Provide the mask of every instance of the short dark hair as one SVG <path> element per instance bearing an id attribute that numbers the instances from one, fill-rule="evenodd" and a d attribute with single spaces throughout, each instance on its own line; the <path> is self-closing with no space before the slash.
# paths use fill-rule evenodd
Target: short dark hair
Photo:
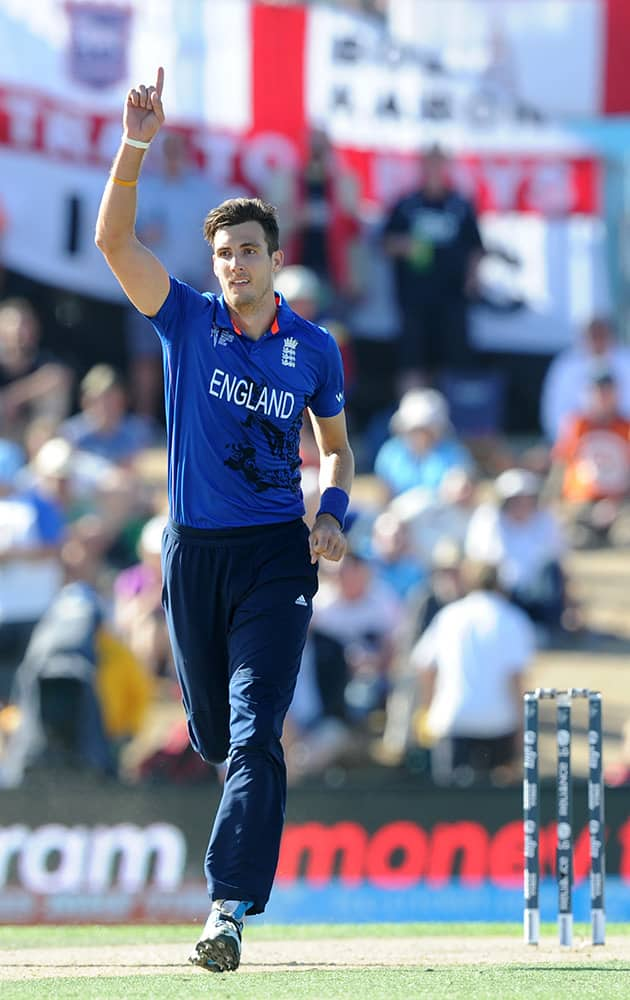
<path id="1" fill-rule="evenodd" d="M 203 231 L 205 240 L 212 246 L 218 230 L 237 225 L 250 221 L 258 221 L 263 228 L 268 249 L 270 255 L 279 249 L 279 229 L 276 207 L 258 198 L 233 198 L 225 201 L 210 211 L 204 220 Z"/>

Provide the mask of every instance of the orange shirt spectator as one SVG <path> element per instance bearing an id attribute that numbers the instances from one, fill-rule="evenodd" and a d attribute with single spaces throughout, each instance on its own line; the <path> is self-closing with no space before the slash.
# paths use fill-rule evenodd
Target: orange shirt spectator
<path id="1" fill-rule="evenodd" d="M 588 411 L 569 420 L 552 453 L 554 464 L 564 466 L 562 493 L 563 498 L 571 502 L 592 502 L 604 499 L 618 499 L 628 494 L 630 486 L 630 421 L 620 415 L 616 405 L 617 395 L 614 381 L 609 374 L 604 373 L 593 380 Z"/>

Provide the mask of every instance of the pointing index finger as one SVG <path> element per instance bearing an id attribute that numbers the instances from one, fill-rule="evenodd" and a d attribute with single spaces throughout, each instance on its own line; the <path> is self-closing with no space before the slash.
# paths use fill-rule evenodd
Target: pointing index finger
<path id="1" fill-rule="evenodd" d="M 163 89 L 164 81 L 164 69 L 161 65 L 158 69 L 155 88 L 157 92 L 159 98 L 161 98 Z"/>

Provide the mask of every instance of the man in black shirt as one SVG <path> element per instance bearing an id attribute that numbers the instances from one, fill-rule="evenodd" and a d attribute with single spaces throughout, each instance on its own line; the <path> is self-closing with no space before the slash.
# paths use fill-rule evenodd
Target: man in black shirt
<path id="1" fill-rule="evenodd" d="M 462 371 L 473 367 L 474 354 L 467 341 L 467 319 L 468 297 L 475 287 L 477 266 L 484 252 L 473 205 L 450 186 L 448 175 L 448 159 L 438 147 L 432 147 L 423 157 L 422 186 L 395 202 L 385 225 L 385 250 L 394 260 L 396 286 L 402 320 L 400 369 L 403 377 L 416 376 L 431 377 L 446 370 Z"/>

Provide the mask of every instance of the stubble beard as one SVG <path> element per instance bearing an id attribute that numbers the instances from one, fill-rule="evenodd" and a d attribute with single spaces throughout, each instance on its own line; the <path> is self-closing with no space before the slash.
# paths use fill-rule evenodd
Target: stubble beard
<path id="1" fill-rule="evenodd" d="M 247 286 L 237 291 L 235 295 L 233 290 L 223 294 L 225 299 L 230 307 L 236 312 L 244 316 L 253 315 L 259 311 L 265 299 L 269 292 L 273 287 L 271 283 L 261 292 L 256 290 L 252 285 Z"/>

